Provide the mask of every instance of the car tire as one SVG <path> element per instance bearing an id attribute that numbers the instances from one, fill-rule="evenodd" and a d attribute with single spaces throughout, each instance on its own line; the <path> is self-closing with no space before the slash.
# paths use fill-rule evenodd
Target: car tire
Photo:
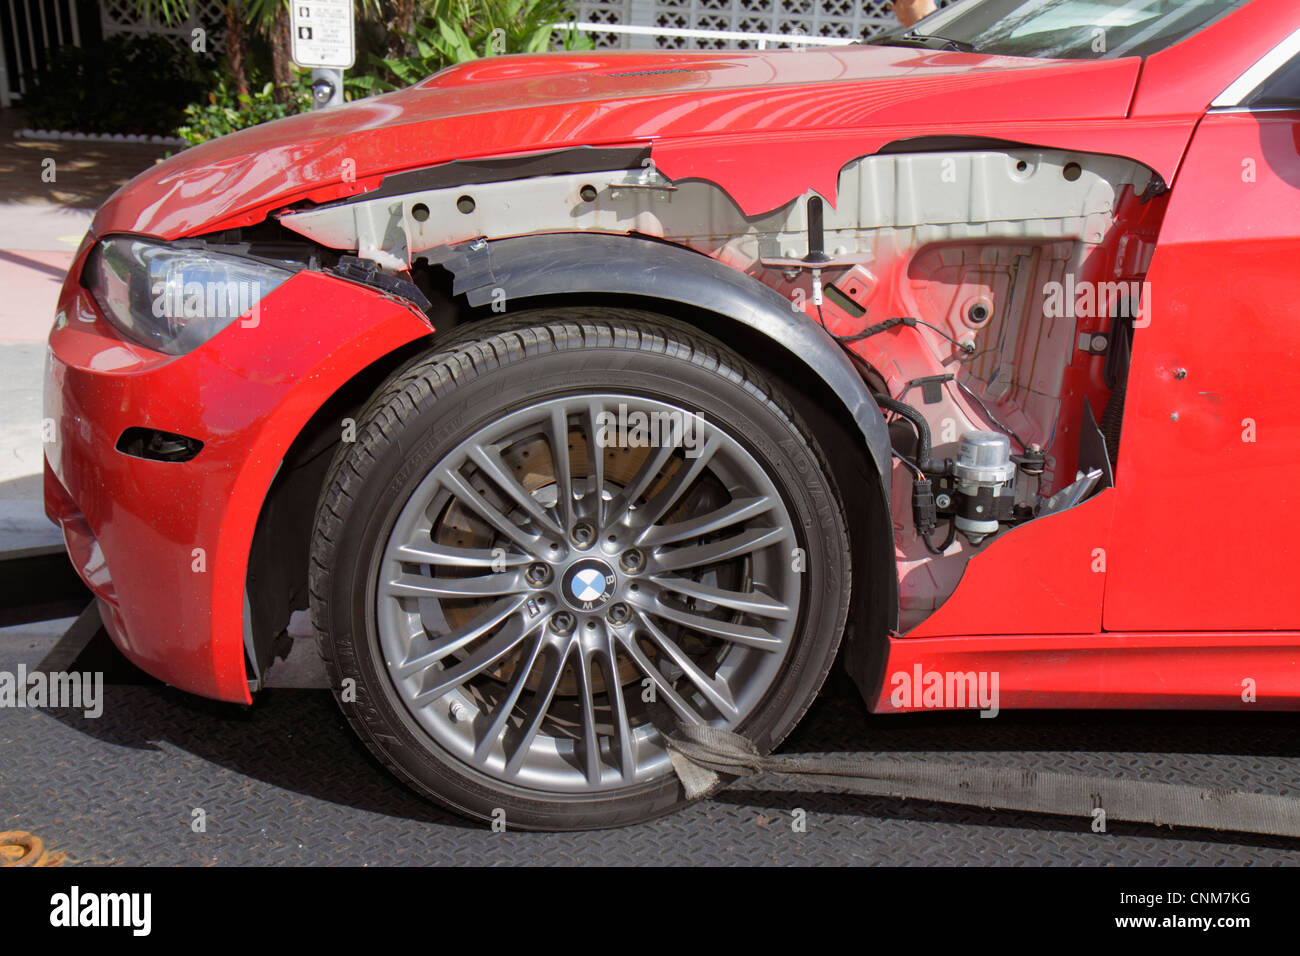
<path id="1" fill-rule="evenodd" d="M 846 518 L 839 491 L 814 436 L 762 373 L 717 341 L 682 323 L 644 312 L 601 307 L 534 311 L 457 328 L 444 343 L 395 372 L 356 418 L 355 440 L 339 445 L 316 507 L 309 576 L 312 619 L 339 706 L 370 752 L 416 791 L 470 817 L 513 829 L 576 830 L 631 824 L 666 813 L 686 800 L 662 742 L 680 720 L 699 720 L 745 733 L 766 753 L 787 735 L 814 699 L 835 657 L 848 613 L 852 567 Z"/>

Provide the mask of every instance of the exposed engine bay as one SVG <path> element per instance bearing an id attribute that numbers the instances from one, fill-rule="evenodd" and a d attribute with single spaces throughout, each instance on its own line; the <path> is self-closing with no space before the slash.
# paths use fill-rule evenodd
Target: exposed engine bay
<path id="1" fill-rule="evenodd" d="M 895 459 L 892 506 L 900 585 L 900 631 L 916 626 L 953 592 L 970 557 L 1017 524 L 1069 509 L 1114 482 L 1131 329 L 1148 321 L 1151 304 L 1143 284 L 1166 203 L 1166 185 L 1146 167 L 1124 158 L 1023 147 L 883 153 L 854 160 L 842 169 L 835 201 L 811 193 L 762 216 L 746 217 L 722 189 L 706 180 L 668 180 L 646 155 L 640 168 L 550 175 L 387 193 L 281 214 L 280 224 L 328 249 L 352 252 L 343 267 L 390 291 L 419 298 L 417 278 L 462 244 L 515 236 L 583 232 L 646 236 L 691 248 L 744 272 L 780 293 L 847 350 L 871 388 L 889 425 Z"/>

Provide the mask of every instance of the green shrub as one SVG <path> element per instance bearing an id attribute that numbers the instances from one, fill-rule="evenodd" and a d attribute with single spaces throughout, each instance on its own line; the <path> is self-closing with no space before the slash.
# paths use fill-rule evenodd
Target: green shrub
<path id="1" fill-rule="evenodd" d="M 375 92 L 397 89 L 413 84 L 450 65 L 493 55 L 542 52 L 551 49 L 556 33 L 564 50 L 590 50 L 594 45 L 590 36 L 563 25 L 571 19 L 570 0 L 430 0 L 422 7 L 412 33 L 402 35 L 410 52 L 406 56 L 377 58 L 370 75 L 357 76 L 353 82 L 359 88 Z"/>
<path id="2" fill-rule="evenodd" d="M 344 75 L 344 95 L 348 100 L 406 87 L 450 65 L 495 54 L 534 53 L 550 49 L 557 34 L 565 50 L 593 49 L 591 37 L 562 25 L 569 17 L 569 0 L 429 0 L 421 7 L 412 33 L 403 35 L 410 55 L 384 58 L 366 50 L 367 44 L 382 48 L 382 35 L 359 30 L 358 66 Z M 270 82 L 246 96 L 237 96 L 230 81 L 222 74 L 212 73 L 206 92 L 185 107 L 172 132 L 192 146 L 220 136 L 312 108 L 309 71 L 295 71 L 295 85 L 287 105 L 276 102 Z"/>
<path id="3" fill-rule="evenodd" d="M 87 48 L 65 46 L 53 51 L 43 70 L 37 72 L 21 103 L 28 125 L 36 129 L 105 133 L 169 135 L 188 104 L 202 94 L 204 72 L 212 62 L 163 37 L 119 34 Z"/>
<path id="4" fill-rule="evenodd" d="M 212 88 L 208 91 L 206 99 L 190 104 L 184 108 L 182 121 L 175 127 L 174 134 L 192 146 L 243 129 L 311 109 L 311 95 L 308 74 L 302 73 L 295 76 L 296 84 L 287 103 L 278 103 L 273 96 L 273 84 L 269 83 L 247 95 L 237 95 L 225 77 L 214 75 Z"/>

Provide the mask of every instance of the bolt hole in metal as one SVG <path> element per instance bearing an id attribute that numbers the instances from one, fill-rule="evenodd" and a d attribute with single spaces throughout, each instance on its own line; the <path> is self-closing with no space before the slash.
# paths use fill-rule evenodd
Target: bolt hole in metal
<path id="1" fill-rule="evenodd" d="M 1065 165 L 1062 170 L 1062 174 L 1064 179 L 1070 182 L 1075 182 L 1081 177 L 1082 169 L 1079 163 L 1075 162 L 1070 162 Z"/>
<path id="2" fill-rule="evenodd" d="M 477 429 L 427 475 L 403 505 L 378 561 L 376 612 L 379 641 L 391 680 L 409 713 L 437 743 L 479 774 L 523 788 L 547 792 L 596 793 L 632 786 L 672 772 L 660 731 L 681 720 L 734 728 L 753 712 L 774 682 L 789 652 L 799 617 L 802 577 L 792 569 L 793 523 L 781 495 L 756 457 L 737 437 L 692 410 L 643 396 L 612 393 L 554 398 L 512 412 Z"/>
<path id="3" fill-rule="evenodd" d="M 428 206 L 423 203 L 417 203 L 411 207 L 411 217 L 418 222 L 424 222 L 428 220 L 430 213 Z"/>
<path id="4" fill-rule="evenodd" d="M 462 195 L 456 201 L 456 206 L 459 212 L 467 215 L 475 211 L 476 205 L 475 201 L 470 195 Z"/>

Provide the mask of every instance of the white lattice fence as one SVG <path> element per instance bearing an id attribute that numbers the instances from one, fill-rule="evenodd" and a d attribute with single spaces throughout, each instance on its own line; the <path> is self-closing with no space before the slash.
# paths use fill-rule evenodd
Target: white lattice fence
<path id="1" fill-rule="evenodd" d="M 589 22 L 699 30 L 715 30 L 839 37 L 858 39 L 864 34 L 895 23 L 891 0 L 578 0 L 579 20 Z M 641 37 L 610 34 L 596 34 L 598 46 L 633 48 L 678 48 L 751 47 L 750 41 L 673 37 Z"/>
<path id="2" fill-rule="evenodd" d="M 217 0 L 197 0 L 195 11 L 187 21 L 181 24 L 168 25 L 137 14 L 130 0 L 100 0 L 100 9 L 102 29 L 105 36 L 123 33 L 170 36 L 189 45 L 193 37 L 193 30 L 197 28 L 205 31 L 205 42 L 208 50 L 219 52 L 222 48 L 222 38 L 224 31 L 224 16 Z"/>
<path id="3" fill-rule="evenodd" d="M 854 38 L 895 23 L 891 10 L 892 0 L 577 0 L 576 9 L 579 21 L 635 26 Z M 184 24 L 168 26 L 135 15 L 130 0 L 100 0 L 103 33 L 142 33 L 171 35 L 188 42 L 195 27 L 206 29 L 209 49 L 220 50 L 223 16 L 216 0 L 199 0 L 195 15 Z M 597 33 L 597 46 L 633 48 L 689 48 L 752 47 L 752 41 L 660 36 L 634 36 Z"/>

